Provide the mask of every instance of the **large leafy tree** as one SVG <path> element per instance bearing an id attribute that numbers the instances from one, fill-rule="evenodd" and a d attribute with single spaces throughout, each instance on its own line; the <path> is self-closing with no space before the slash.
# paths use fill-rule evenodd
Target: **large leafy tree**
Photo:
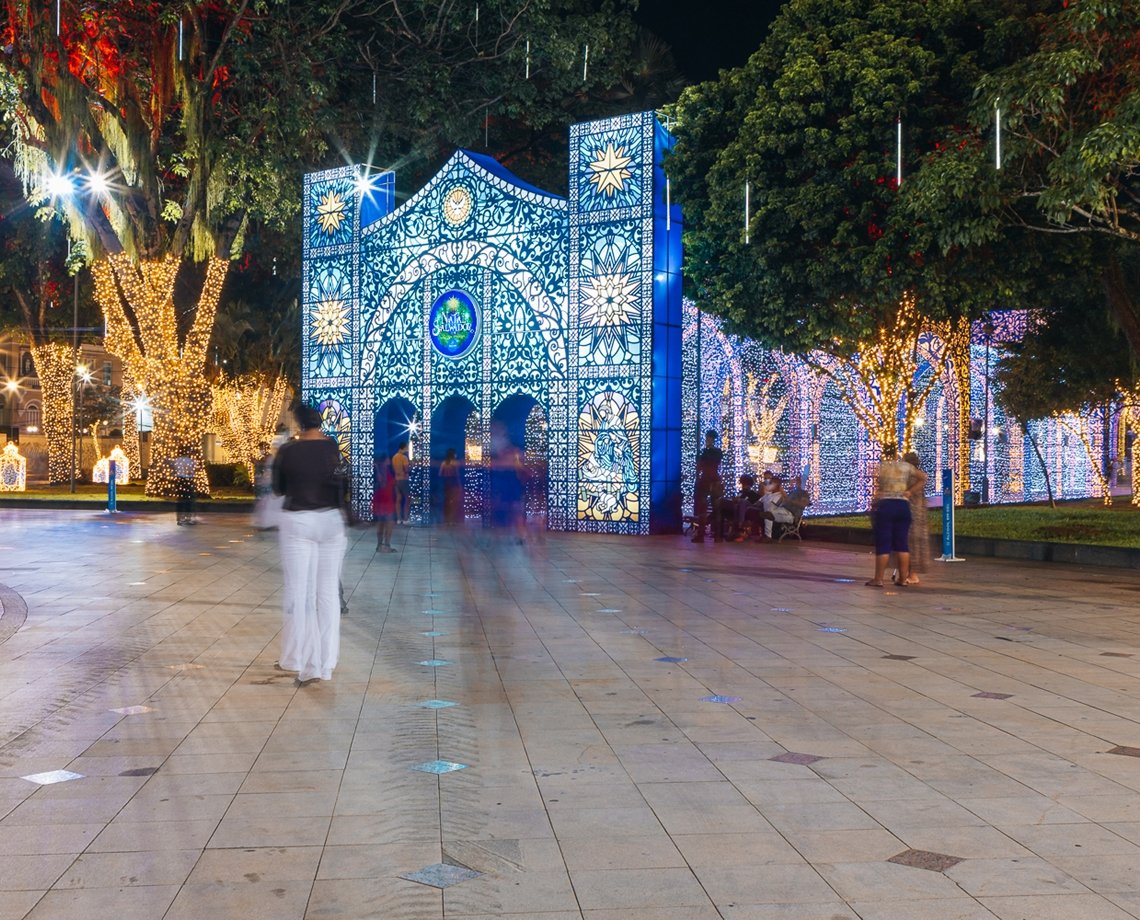
<path id="1" fill-rule="evenodd" d="M 72 234 L 93 252 L 96 293 L 108 325 L 108 346 L 124 360 L 128 387 L 144 392 L 155 410 L 155 426 L 148 492 L 167 492 L 173 484 L 166 460 L 186 450 L 198 451 L 208 396 L 204 368 L 218 297 L 250 214 L 279 218 L 294 208 L 287 190 L 297 164 L 321 142 L 329 71 L 338 57 L 337 6 L 241 1 L 201 4 L 119 2 L 51 5 L 9 0 L 2 74 L 6 113 L 17 132 L 16 161 L 32 200 L 55 203 L 66 215 Z"/>
<path id="2" fill-rule="evenodd" d="M 1033 273 L 1008 271 L 1014 242 L 1005 236 L 982 248 L 936 253 L 903 203 L 924 157 L 971 99 L 978 79 L 1029 47 L 1033 36 L 1025 17 L 1046 0 L 960 0 L 936 4 L 913 0 L 793 0 L 783 8 L 763 45 L 744 66 L 685 92 L 677 107 L 677 147 L 668 169 L 686 211 L 687 276 L 703 306 L 723 316 L 731 330 L 804 356 L 834 382 L 878 444 L 905 443 L 930 386 L 915 386 L 917 365 L 925 359 L 937 371 L 965 345 L 965 320 L 985 310 L 1018 304 L 1035 284 Z"/>
<path id="3" fill-rule="evenodd" d="M 820 348 L 847 351 L 888 323 L 905 295 L 913 294 L 922 313 L 937 320 L 1010 303 L 1025 280 L 1003 271 L 1006 238 L 990 240 L 990 249 L 933 253 L 927 249 L 913 215 L 900 206 L 927 151 L 934 148 L 971 98 L 977 81 L 1031 44 L 1026 16 L 1043 3 L 1026 0 L 957 0 L 947 3 L 900 0 L 793 0 L 783 9 L 764 44 L 744 67 L 722 73 L 720 80 L 687 90 L 677 108 L 677 149 L 669 167 L 677 197 L 687 208 L 687 274 L 703 304 L 722 315 L 734 330 L 800 353 Z M 898 123 L 902 125 L 902 187 L 895 172 Z"/>
<path id="4" fill-rule="evenodd" d="M 217 305 L 231 260 L 240 252 L 250 220 L 284 223 L 297 215 L 299 178 L 304 168 L 363 158 L 387 167 L 404 155 L 427 169 L 442 143 L 475 138 L 493 114 L 513 118 L 525 111 L 551 116 L 562 99 L 607 82 L 626 52 L 629 4 L 620 0 L 583 0 L 555 6 L 543 0 L 488 0 L 474 17 L 472 8 L 442 0 L 336 0 L 300 4 L 277 0 L 226 0 L 206 4 L 120 0 L 97 4 L 45 4 L 7 0 L 2 90 L 7 115 L 18 131 L 18 164 L 32 198 L 55 201 L 95 256 L 96 291 L 108 321 L 108 345 L 125 360 L 132 386 L 145 392 L 156 412 L 150 492 L 164 492 L 174 486 L 166 459 L 198 446 L 208 397 L 205 373 Z M 98 178 L 78 195 L 52 198 L 47 176 L 74 176 L 79 169 Z M 529 41 L 534 79 L 523 79 Z M 593 70 L 584 67 L 587 44 L 593 56 Z"/>
<path id="5" fill-rule="evenodd" d="M 944 254 L 991 245 L 1014 228 L 1060 244 L 1069 236 L 1093 237 L 1098 281 L 1117 325 L 1125 333 L 1134 357 L 1140 358 L 1140 285 L 1134 268 L 1140 235 L 1140 4 L 1137 0 L 1070 0 L 1048 5 L 1029 21 L 1031 45 L 1022 56 L 982 76 L 971 105 L 946 126 L 942 143 L 932 149 L 907 201 L 908 214 L 927 226 L 932 246 Z"/>

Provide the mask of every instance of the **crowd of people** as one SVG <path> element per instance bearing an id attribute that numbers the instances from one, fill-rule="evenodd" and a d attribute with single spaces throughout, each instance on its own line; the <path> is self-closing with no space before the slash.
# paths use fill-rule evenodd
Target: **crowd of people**
<path id="1" fill-rule="evenodd" d="M 749 472 L 739 476 L 736 494 L 727 494 L 720 469 L 724 454 L 717 445 L 717 431 L 709 430 L 696 462 L 692 542 L 704 543 L 709 532 L 714 542 L 754 540 L 758 542 L 772 541 L 776 527 L 792 525 L 811 502 L 798 477 L 787 489 L 781 477 L 770 470 L 764 472 L 760 484 Z M 899 459 L 896 445 L 886 445 L 876 476 L 871 515 L 875 544 L 875 571 L 866 586 L 882 587 L 892 554 L 897 560 L 892 575 L 893 583 L 909 587 L 920 583 L 920 573 L 924 573 L 931 557 L 925 493 L 928 477 L 920 468 L 918 454 L 909 451 Z"/>

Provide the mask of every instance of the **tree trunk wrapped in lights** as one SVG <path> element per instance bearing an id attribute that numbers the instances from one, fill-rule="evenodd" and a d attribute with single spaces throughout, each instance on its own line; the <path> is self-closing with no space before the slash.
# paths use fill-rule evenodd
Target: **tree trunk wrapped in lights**
<path id="1" fill-rule="evenodd" d="M 220 257 L 209 260 L 191 328 L 180 337 L 173 295 L 180 260 L 172 256 L 135 265 L 125 253 L 116 253 L 93 264 L 97 299 L 107 320 L 107 346 L 124 361 L 130 380 L 144 393 L 154 412 L 154 430 L 146 492 L 150 495 L 175 495 L 177 484 L 170 461 L 179 456 L 189 456 L 196 461 L 195 486 L 201 494 L 209 494 L 202 449 L 203 436 L 209 419 L 210 389 L 205 377 L 207 349 L 220 294 L 230 263 Z"/>
<path id="2" fill-rule="evenodd" d="M 40 385 L 42 400 L 41 426 L 47 443 L 48 455 L 48 481 L 53 484 L 68 483 L 72 474 L 72 442 L 74 423 L 74 391 L 77 360 L 75 351 L 69 344 L 57 343 L 32 344 L 31 350 Z"/>
<path id="3" fill-rule="evenodd" d="M 1121 422 L 1133 431 L 1133 438 L 1130 451 L 1131 481 L 1131 504 L 1136 507 L 1140 507 L 1140 381 L 1127 388 L 1121 385 L 1123 396 L 1121 408 Z"/>
<path id="4" fill-rule="evenodd" d="M 773 403 L 769 398 L 771 390 L 779 376 L 774 374 L 762 383 L 758 382 L 753 374 L 749 373 L 747 377 L 747 384 L 745 404 L 753 443 L 749 445 L 750 449 L 754 446 L 757 453 L 751 460 L 755 467 L 772 462 L 765 457 L 765 452 L 774 445 L 777 427 L 785 412 L 788 402 L 787 393 Z"/>
<path id="5" fill-rule="evenodd" d="M 830 353 L 815 352 L 804 358 L 808 363 L 836 385 L 840 396 L 853 412 L 880 450 L 890 445 L 901 453 L 910 449 L 917 419 L 923 410 L 927 399 L 944 370 L 949 352 L 948 343 L 952 334 L 945 324 L 930 324 L 919 312 L 913 295 L 906 295 L 887 324 L 880 326 L 874 340 L 855 344 L 849 353 L 839 341 Z M 919 364 L 925 359 L 933 372 L 923 381 L 918 380 Z"/>
<path id="6" fill-rule="evenodd" d="M 271 445 L 285 405 L 288 385 L 282 376 L 271 377 L 263 374 L 247 374 L 215 384 L 213 390 L 213 412 L 216 425 L 224 440 L 232 461 L 241 463 L 245 466 L 251 485 L 255 477 L 255 464 L 266 454 L 261 445 Z"/>
<path id="7" fill-rule="evenodd" d="M 142 398 L 142 393 L 130 378 L 129 374 L 124 368 L 121 396 L 121 402 L 123 407 L 122 424 L 122 440 L 121 447 L 127 459 L 131 473 L 136 479 L 141 478 L 142 470 L 138 420 L 137 402 Z"/>

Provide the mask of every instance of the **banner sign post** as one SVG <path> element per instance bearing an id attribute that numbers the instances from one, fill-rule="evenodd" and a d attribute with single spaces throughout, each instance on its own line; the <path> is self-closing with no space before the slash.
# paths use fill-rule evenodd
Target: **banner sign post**
<path id="1" fill-rule="evenodd" d="M 943 526 L 942 533 L 943 555 L 937 560 L 944 562 L 960 562 L 965 561 L 955 555 L 955 512 L 954 503 L 953 470 L 945 467 L 942 471 L 942 520 Z"/>
<path id="2" fill-rule="evenodd" d="M 116 513 L 117 509 L 116 505 L 117 501 L 116 488 L 116 460 L 109 460 L 107 512 L 112 513 Z"/>

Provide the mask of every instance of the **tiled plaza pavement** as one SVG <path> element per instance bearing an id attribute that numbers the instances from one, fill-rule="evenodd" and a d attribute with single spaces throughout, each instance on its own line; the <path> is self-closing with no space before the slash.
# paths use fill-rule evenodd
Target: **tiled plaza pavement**
<path id="1" fill-rule="evenodd" d="M 632 539 L 555 535 L 530 546 L 400 529 L 398 555 L 374 557 L 370 532 L 355 531 L 344 578 L 351 604 L 334 681 L 300 689 L 274 669 L 280 598 L 275 541 L 234 517 L 211 517 L 199 528 L 176 528 L 170 515 L 107 518 L 87 513 L 2 512 L 0 528 L 0 920 L 210 920 L 502 917 L 608 920 L 1001 918 L 1103 920 L 1140 916 L 1140 757 L 1140 647 L 1137 573 L 976 560 L 936 570 L 922 589 L 866 589 L 867 553 L 825 545 L 695 546 L 679 538 Z M 83 777 L 41 786 L 25 777 L 62 769 Z"/>

